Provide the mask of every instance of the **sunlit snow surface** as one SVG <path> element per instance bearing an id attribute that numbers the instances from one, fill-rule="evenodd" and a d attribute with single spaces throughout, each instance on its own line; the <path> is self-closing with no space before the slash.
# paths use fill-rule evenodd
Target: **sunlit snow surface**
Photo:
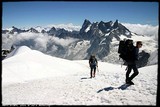
<path id="1" fill-rule="evenodd" d="M 126 66 L 122 66 L 118 64 L 113 64 L 105 62 L 98 62 L 98 69 L 95 78 L 90 79 L 90 70 L 88 60 L 75 60 L 73 61 L 54 57 L 47 55 L 35 50 L 31 50 L 31 49 L 25 46 L 21 46 L 10 53 L 6 59 L 2 61 L 2 105 L 30 105 L 34 104 L 39 105 L 156 105 L 157 89 L 157 77 L 158 65 L 147 66 L 139 69 L 139 75 L 132 81 L 136 84 L 125 88 L 123 85 L 125 81 Z"/>

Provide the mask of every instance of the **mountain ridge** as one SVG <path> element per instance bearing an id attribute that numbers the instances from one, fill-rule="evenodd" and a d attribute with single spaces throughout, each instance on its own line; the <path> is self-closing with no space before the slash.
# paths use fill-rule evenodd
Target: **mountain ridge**
<path id="1" fill-rule="evenodd" d="M 21 35 L 28 36 L 34 34 L 30 38 L 17 41 L 15 40 L 12 45 L 20 46 L 22 45 L 26 45 L 32 48 L 32 49 L 36 49 L 53 56 L 69 59 L 73 60 L 78 59 L 87 59 L 89 58 L 91 54 L 95 54 L 97 56 L 98 60 L 107 61 L 106 57 L 113 53 L 115 54 L 117 59 L 118 59 L 116 51 L 109 51 L 113 48 L 117 49 L 118 47 L 118 41 L 119 41 L 125 38 L 129 38 L 131 39 L 134 37 L 142 37 L 134 33 L 133 33 L 123 25 L 117 20 L 115 22 L 111 21 L 105 22 L 101 21 L 99 22 L 95 22 L 91 23 L 89 20 L 85 19 L 83 24 L 80 30 L 78 31 L 68 31 L 63 28 L 59 28 L 51 27 L 51 29 L 47 29 L 47 30 L 44 29 L 40 32 L 34 28 L 31 28 L 26 30 L 22 30 L 17 28 L 13 26 L 11 31 L 2 30 L 2 34 L 10 36 L 16 36 Z M 141 50 L 141 56 L 143 56 L 143 60 L 140 61 L 139 67 L 147 65 L 148 60 L 150 56 L 150 52 L 149 54 L 146 50 L 143 50 L 143 53 Z M 111 46 L 113 41 L 117 41 L 115 45 L 115 47 Z M 8 40 L 9 38 L 5 37 L 4 38 Z M 115 61 L 119 63 L 120 61 L 116 60 Z M 40 39 L 36 39 L 37 36 Z M 42 44 L 42 41 L 46 42 Z M 69 42 L 67 43 L 67 41 L 71 41 Z M 71 40 L 69 39 L 74 38 Z M 137 40 L 139 39 L 134 39 Z"/>

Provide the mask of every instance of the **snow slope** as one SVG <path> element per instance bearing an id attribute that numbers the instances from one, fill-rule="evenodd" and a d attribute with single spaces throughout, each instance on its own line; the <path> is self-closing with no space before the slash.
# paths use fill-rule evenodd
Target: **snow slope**
<path id="1" fill-rule="evenodd" d="M 126 66 L 122 66 L 117 64 L 112 64 L 104 62 L 99 61 L 98 65 L 99 65 L 95 78 L 90 79 L 89 77 L 90 69 L 88 65 L 88 60 L 76 60 L 72 61 L 58 58 L 47 55 L 35 50 L 31 50 L 31 49 L 25 46 L 21 46 L 11 53 L 9 57 L 2 61 L 2 104 L 5 105 L 30 105 L 34 104 L 39 105 L 156 105 L 157 89 L 157 69 L 158 65 L 154 65 L 145 67 L 139 69 L 139 75 L 132 81 L 136 84 L 126 88 L 127 87 L 123 87 L 125 79 L 125 70 Z"/>

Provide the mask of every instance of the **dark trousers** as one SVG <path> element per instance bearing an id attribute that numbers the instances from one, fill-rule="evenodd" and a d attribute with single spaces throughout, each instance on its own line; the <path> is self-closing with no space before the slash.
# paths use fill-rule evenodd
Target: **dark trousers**
<path id="1" fill-rule="evenodd" d="M 126 79 L 128 81 L 130 81 L 138 75 L 139 73 L 135 63 L 127 65 Z M 130 75 L 132 68 L 134 73 L 129 77 L 129 76 Z"/>
<path id="2" fill-rule="evenodd" d="M 97 66 L 93 65 L 89 67 L 91 68 L 90 76 L 92 77 L 95 76 L 96 71 L 96 67 Z"/>

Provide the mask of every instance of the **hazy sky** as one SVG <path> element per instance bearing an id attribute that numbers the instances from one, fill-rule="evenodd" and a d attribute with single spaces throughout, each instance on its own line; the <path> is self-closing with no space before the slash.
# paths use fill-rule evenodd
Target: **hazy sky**
<path id="1" fill-rule="evenodd" d="M 42 1 L 43 2 L 34 1 L 26 2 L 20 1 L 22 2 L 2 2 L 2 27 L 4 28 L 8 28 L 13 26 L 20 27 L 27 27 L 44 26 L 52 24 L 65 24 L 72 23 L 75 25 L 83 26 L 82 25 L 85 19 L 91 20 L 91 24 L 92 22 L 96 22 L 105 21 L 103 22 L 113 21 L 113 23 L 116 19 L 120 20 L 118 21 L 124 23 L 139 24 L 147 24 L 155 26 L 158 25 L 159 21 L 158 23 L 159 13 L 158 15 L 159 3 L 157 2 L 106 2 L 108 1 L 100 2 L 77 2 L 71 1 L 73 2 L 57 1 L 58 2 L 52 1 L 48 2 Z"/>

